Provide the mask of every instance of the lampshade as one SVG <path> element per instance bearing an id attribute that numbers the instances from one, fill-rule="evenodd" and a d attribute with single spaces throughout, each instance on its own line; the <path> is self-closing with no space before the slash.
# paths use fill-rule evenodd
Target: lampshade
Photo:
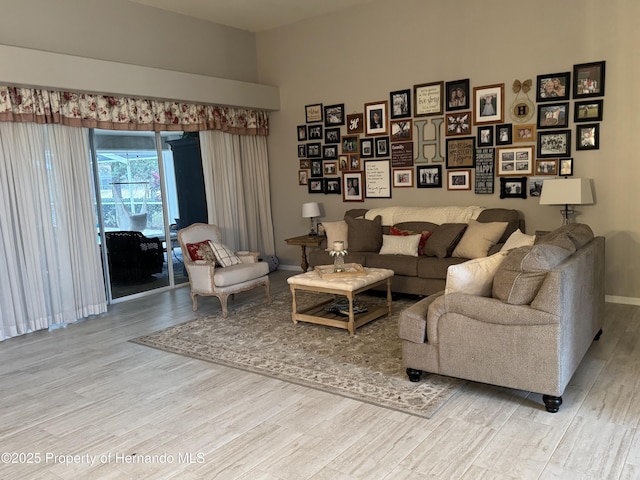
<path id="1" fill-rule="evenodd" d="M 566 179 L 548 179 L 543 182 L 542 190 L 539 204 L 544 205 L 572 205 L 593 204 L 593 198 L 590 179 L 574 178 L 568 178 Z"/>
<path id="2" fill-rule="evenodd" d="M 307 218 L 320 217 L 320 210 L 318 202 L 310 202 L 302 204 L 302 217 Z"/>

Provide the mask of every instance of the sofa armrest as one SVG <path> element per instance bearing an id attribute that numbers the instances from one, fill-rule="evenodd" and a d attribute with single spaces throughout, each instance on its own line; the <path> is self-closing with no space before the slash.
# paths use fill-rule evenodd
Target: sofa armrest
<path id="1" fill-rule="evenodd" d="M 400 316 L 399 325 L 399 335 L 401 339 L 410 341 L 416 343 L 424 343 L 427 339 L 426 334 L 427 316 L 429 308 L 436 298 L 443 295 L 444 291 L 440 291 L 429 296 L 419 301 L 403 311 Z"/>

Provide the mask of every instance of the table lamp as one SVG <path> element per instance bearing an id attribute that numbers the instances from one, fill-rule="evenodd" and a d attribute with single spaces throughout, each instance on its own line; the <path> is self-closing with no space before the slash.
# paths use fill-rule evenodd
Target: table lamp
<path id="1" fill-rule="evenodd" d="M 310 202 L 302 204 L 302 218 L 310 218 L 310 229 L 309 236 L 316 236 L 317 234 L 314 224 L 314 217 L 320 217 L 320 210 L 318 202 Z"/>
<path id="2" fill-rule="evenodd" d="M 563 225 L 569 224 L 569 217 L 575 212 L 569 208 L 569 205 L 576 205 L 593 204 L 593 198 L 590 179 L 574 178 L 567 178 L 563 179 L 548 179 L 543 181 L 539 205 L 563 205 L 566 207 L 560 211 L 564 218 Z"/>

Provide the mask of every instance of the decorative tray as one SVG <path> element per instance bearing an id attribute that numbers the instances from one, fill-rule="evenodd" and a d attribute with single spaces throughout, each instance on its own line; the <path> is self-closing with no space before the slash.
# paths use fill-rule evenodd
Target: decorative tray
<path id="1" fill-rule="evenodd" d="M 334 265 L 326 265 L 316 266 L 315 270 L 322 279 L 345 277 L 344 276 L 362 275 L 367 274 L 363 266 L 359 264 L 355 263 L 345 263 L 343 272 L 334 272 Z"/>

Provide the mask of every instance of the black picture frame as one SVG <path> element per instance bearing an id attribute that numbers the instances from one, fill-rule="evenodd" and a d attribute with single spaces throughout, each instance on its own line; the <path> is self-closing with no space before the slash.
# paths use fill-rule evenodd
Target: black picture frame
<path id="1" fill-rule="evenodd" d="M 576 99 L 594 97 L 600 97 L 605 95 L 605 73 L 606 61 L 595 62 L 579 64 L 574 65 L 573 70 L 573 98 Z"/>
<path id="2" fill-rule="evenodd" d="M 306 144 L 307 150 L 307 158 L 322 158 L 321 143 L 319 142 L 315 142 L 313 143 L 308 143 Z"/>
<path id="3" fill-rule="evenodd" d="M 324 137 L 323 136 L 323 126 L 319 124 L 317 125 L 309 125 L 307 129 L 307 133 L 309 141 L 310 140 L 318 140 L 322 141 Z"/>
<path id="4" fill-rule="evenodd" d="M 564 102 L 560 103 L 555 103 L 541 104 L 537 106 L 537 129 L 543 129 L 564 128 L 568 127 L 569 117 L 569 102 Z"/>
<path id="5" fill-rule="evenodd" d="M 307 184 L 308 188 L 308 192 L 309 194 L 320 193 L 324 193 L 324 179 L 322 178 L 316 178 L 312 177 L 311 179 L 310 177 Z"/>
<path id="6" fill-rule="evenodd" d="M 360 138 L 360 154 L 361 158 L 373 158 L 375 154 L 375 148 L 374 143 L 376 139 L 372 137 Z"/>
<path id="7" fill-rule="evenodd" d="M 421 165 L 417 167 L 416 176 L 416 180 L 417 188 L 442 188 L 442 165 Z"/>
<path id="8" fill-rule="evenodd" d="M 323 118 L 323 112 L 322 108 L 323 106 L 321 102 L 317 104 L 310 104 L 305 106 L 305 118 L 307 124 L 311 123 L 322 122 Z"/>
<path id="9" fill-rule="evenodd" d="M 495 145 L 509 145 L 513 143 L 513 124 L 500 124 L 495 126 Z"/>
<path id="10" fill-rule="evenodd" d="M 340 140 L 341 136 L 339 127 L 335 128 L 324 128 L 324 144 L 340 144 Z"/>
<path id="11" fill-rule="evenodd" d="M 322 155 L 323 159 L 330 160 L 337 160 L 338 158 L 338 145 L 336 144 L 333 144 L 329 145 L 323 145 L 322 148 Z"/>
<path id="12" fill-rule="evenodd" d="M 566 177 L 573 176 L 574 172 L 573 162 L 573 158 L 561 158 L 559 160 L 558 171 L 558 175 Z"/>
<path id="13" fill-rule="evenodd" d="M 306 141 L 307 139 L 307 126 L 305 125 L 298 125 L 297 128 L 297 133 L 298 141 Z"/>
<path id="14" fill-rule="evenodd" d="M 325 127 L 333 127 L 343 125 L 345 125 L 344 103 L 341 104 L 327 105 L 323 107 L 324 119 L 324 123 Z"/>
<path id="15" fill-rule="evenodd" d="M 537 144 L 536 149 L 538 158 L 546 158 L 569 157 L 571 156 L 571 130 L 567 129 L 568 130 L 551 130 L 539 131 L 537 134 Z"/>
<path id="16" fill-rule="evenodd" d="M 410 118 L 412 113 L 411 104 L 411 89 L 405 89 L 390 92 L 390 119 Z"/>
<path id="17" fill-rule="evenodd" d="M 500 199 L 511 198 L 516 198 L 527 199 L 527 190 L 526 186 L 527 180 L 527 176 L 521 177 L 500 177 Z"/>
<path id="18" fill-rule="evenodd" d="M 602 121 L 603 117 L 603 99 L 591 100 L 578 102 L 574 102 L 574 122 L 577 123 L 587 122 Z"/>
<path id="19" fill-rule="evenodd" d="M 299 144 L 298 147 L 298 158 L 302 159 L 307 157 L 307 149 L 306 144 Z"/>
<path id="20" fill-rule="evenodd" d="M 323 177 L 323 164 L 322 160 L 318 159 L 319 160 L 311 160 L 310 165 L 310 178 L 316 178 Z"/>
<path id="21" fill-rule="evenodd" d="M 325 177 L 323 186 L 325 194 L 336 194 L 341 195 L 342 192 L 341 187 L 342 183 L 342 179 L 338 177 Z"/>
<path id="22" fill-rule="evenodd" d="M 470 86 L 469 79 L 463 79 L 454 81 L 446 82 L 445 87 L 445 92 L 446 98 L 445 97 L 446 111 L 452 111 L 469 109 L 469 88 Z"/>
<path id="23" fill-rule="evenodd" d="M 562 73 L 557 73 L 538 75 L 536 83 L 536 102 L 556 102 L 570 99 L 571 83 L 571 72 L 560 72 Z"/>
<path id="24" fill-rule="evenodd" d="M 494 125 L 483 125 L 477 127 L 477 137 L 476 144 L 478 148 L 483 147 L 490 147 L 494 145 Z"/>
<path id="25" fill-rule="evenodd" d="M 390 157 L 390 144 L 389 137 L 379 137 L 374 139 L 375 145 L 375 157 Z"/>
<path id="26" fill-rule="evenodd" d="M 591 124 L 580 124 L 576 126 L 576 150 L 599 150 L 599 140 L 600 136 L 599 131 L 600 123 L 593 123 Z"/>

